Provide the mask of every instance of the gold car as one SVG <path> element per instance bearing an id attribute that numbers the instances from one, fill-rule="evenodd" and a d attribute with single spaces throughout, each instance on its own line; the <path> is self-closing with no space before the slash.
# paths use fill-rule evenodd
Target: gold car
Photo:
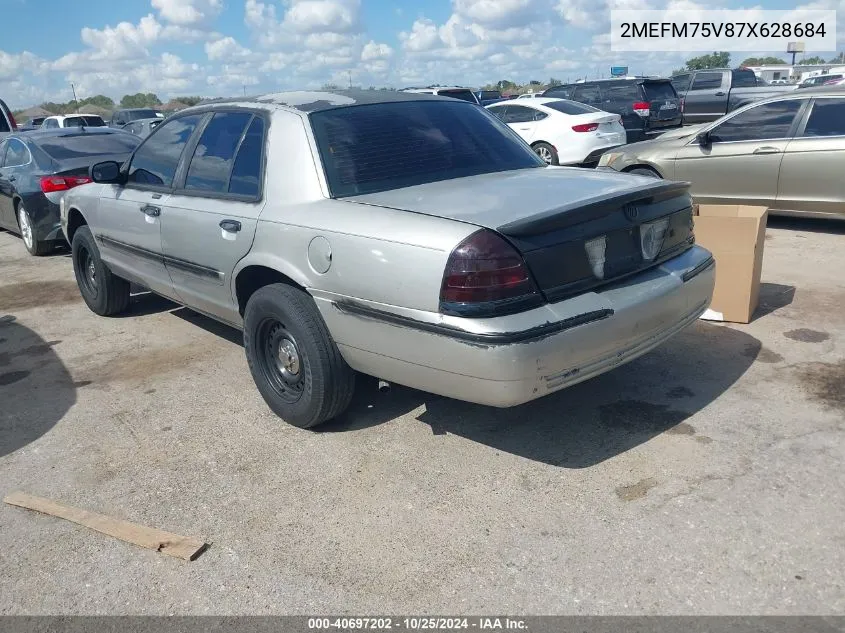
<path id="1" fill-rule="evenodd" d="M 845 88 L 825 88 L 790 93 L 753 103 L 710 123 L 682 128 L 649 141 L 629 145 L 604 154 L 598 166 L 630 173 L 690 182 L 692 194 L 698 202 L 716 204 L 737 203 L 766 205 L 775 213 L 786 215 L 845 216 Z"/>

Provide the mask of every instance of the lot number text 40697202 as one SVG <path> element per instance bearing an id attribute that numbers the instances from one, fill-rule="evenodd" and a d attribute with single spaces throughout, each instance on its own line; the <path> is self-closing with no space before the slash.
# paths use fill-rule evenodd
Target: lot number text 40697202
<path id="1" fill-rule="evenodd" d="M 418 631 L 422 630 L 439 631 L 457 630 L 502 631 L 517 631 L 526 629 L 526 624 L 524 620 L 504 617 L 475 617 L 471 618 L 461 617 L 319 617 L 308 619 L 308 629 L 315 630 L 332 630 L 349 631 L 353 630 L 386 631 Z"/>

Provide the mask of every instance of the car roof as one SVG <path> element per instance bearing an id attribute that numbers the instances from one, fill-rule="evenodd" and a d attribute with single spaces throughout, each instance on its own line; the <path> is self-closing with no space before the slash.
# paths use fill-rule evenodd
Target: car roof
<path id="1" fill-rule="evenodd" d="M 18 136 L 20 139 L 37 141 L 54 137 L 65 137 L 80 136 L 96 134 L 129 134 L 126 132 L 106 127 L 70 127 L 68 128 L 60 128 L 46 129 L 40 128 L 33 130 L 26 131 L 11 136 Z"/>
<path id="2" fill-rule="evenodd" d="M 219 107 L 233 107 L 256 108 L 268 110 L 279 109 L 288 109 L 306 113 L 362 105 L 389 103 L 438 100 L 453 103 L 457 101 L 453 98 L 415 92 L 380 90 L 320 90 L 316 91 L 286 91 L 251 97 L 215 100 L 179 111 L 179 114 L 213 110 Z M 446 89 L 440 86 L 436 89 Z"/>

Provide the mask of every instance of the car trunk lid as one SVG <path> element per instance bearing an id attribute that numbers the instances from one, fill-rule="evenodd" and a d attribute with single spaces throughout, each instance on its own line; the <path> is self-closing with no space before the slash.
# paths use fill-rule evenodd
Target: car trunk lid
<path id="1" fill-rule="evenodd" d="M 345 198 L 351 202 L 404 210 L 465 222 L 494 230 L 506 237 L 522 253 L 541 291 L 551 301 L 584 291 L 647 268 L 681 252 L 692 245 L 691 236 L 692 212 L 688 184 L 600 171 L 553 167 L 488 174 Z M 652 259 L 644 256 L 642 240 L 646 226 L 660 219 L 668 219 L 662 246 Z M 591 256 L 590 249 L 596 239 L 604 240 L 604 257 Z"/>

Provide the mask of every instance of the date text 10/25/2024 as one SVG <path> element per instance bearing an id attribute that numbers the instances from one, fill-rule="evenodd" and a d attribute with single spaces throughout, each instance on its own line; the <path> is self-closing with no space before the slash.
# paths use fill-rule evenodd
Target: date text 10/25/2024
<path id="1" fill-rule="evenodd" d="M 395 617 L 318 617 L 308 619 L 308 629 L 318 631 L 351 631 L 355 630 L 372 631 L 418 631 L 422 630 L 435 631 L 464 630 L 499 631 L 513 631 L 528 630 L 525 621 L 519 618 L 503 617 Z"/>

